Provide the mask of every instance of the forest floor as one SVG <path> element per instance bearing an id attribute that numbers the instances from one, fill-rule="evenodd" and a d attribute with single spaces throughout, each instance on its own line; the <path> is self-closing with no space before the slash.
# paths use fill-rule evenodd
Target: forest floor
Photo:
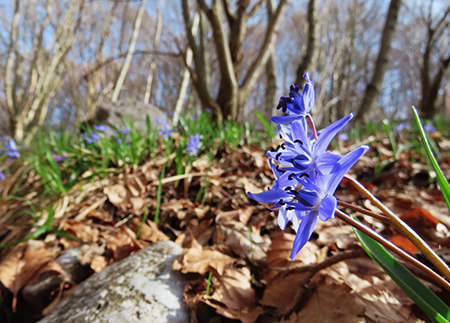
<path id="1" fill-rule="evenodd" d="M 54 213 L 42 217 L 34 225 L 25 211 L 43 188 L 34 172 L 27 173 L 24 183 L 29 186 L 27 199 L 3 198 L 0 204 L 0 243 L 7 244 L 21 239 L 50 223 L 50 228 L 17 245 L 0 250 L 0 288 L 1 302 L 0 317 L 14 317 L 14 311 L 28 311 L 31 322 L 47 314 L 82 281 L 92 274 L 160 240 L 171 240 L 185 249 L 174 265 L 174 269 L 197 277 L 185 287 L 184 300 L 196 322 L 361 322 L 428 322 L 428 318 L 361 248 L 351 226 L 338 219 L 318 223 L 312 238 L 292 262 L 289 258 L 295 233 L 290 226 L 284 232 L 278 228 L 275 214 L 248 197 L 246 192 L 260 192 L 273 184 L 273 175 L 264 150 L 256 145 L 240 145 L 236 148 L 219 148 L 212 163 L 204 156 L 195 160 L 189 172 L 177 177 L 175 163 L 168 166 L 160 186 L 160 175 L 167 158 L 160 157 L 147 160 L 137 167 L 129 166 L 111 170 L 89 181 L 80 181 L 55 203 Z M 450 219 L 448 209 L 424 155 L 411 149 L 405 149 L 395 157 L 385 133 L 360 139 L 370 144 L 371 151 L 359 161 L 350 173 L 415 230 L 446 260 L 450 261 Z M 342 208 L 421 261 L 425 261 L 418 251 L 391 227 L 370 217 Z M 380 212 L 344 179 L 336 193 L 337 200 L 358 205 L 375 212 Z M 444 174 L 450 174 L 450 141 L 435 133 L 434 138 L 442 154 L 440 161 Z M 77 260 L 81 265 L 75 270 L 61 265 L 57 259 L 69 249 L 77 249 Z M 450 293 L 435 285 L 424 276 L 420 278 L 449 305 Z M 36 284 L 54 276 L 65 277 L 56 285 Z M 344 153 L 357 147 L 340 142 L 335 148 Z M 158 187 L 162 188 L 159 219 L 155 222 L 154 216 L 158 205 Z"/>

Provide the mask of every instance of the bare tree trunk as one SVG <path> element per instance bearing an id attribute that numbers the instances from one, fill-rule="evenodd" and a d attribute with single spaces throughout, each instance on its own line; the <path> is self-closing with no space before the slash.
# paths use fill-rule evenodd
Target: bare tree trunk
<path id="1" fill-rule="evenodd" d="M 308 26 L 308 36 L 307 47 L 305 53 L 302 58 L 301 62 L 297 69 L 296 76 L 295 84 L 298 84 L 302 89 L 305 84 L 305 80 L 302 76 L 307 72 L 313 73 L 311 71 L 314 66 L 317 55 L 318 40 L 317 35 L 317 24 L 316 13 L 315 4 L 316 0 L 310 0 L 308 6 L 308 12 L 307 16 Z"/>
<path id="2" fill-rule="evenodd" d="M 126 56 L 118 78 L 114 88 L 111 100 L 112 102 L 116 102 L 118 99 L 130 65 L 133 55 L 139 34 L 141 25 L 145 11 L 145 7 L 148 0 L 142 0 L 139 7 L 135 21 L 132 35 L 128 49 L 127 56 Z"/>
<path id="3" fill-rule="evenodd" d="M 179 117 L 183 107 L 188 86 L 189 85 L 190 77 L 189 69 L 186 67 L 183 72 L 182 80 L 179 92 L 174 111 L 173 124 L 176 125 L 179 119 Z M 197 35 L 198 27 L 199 27 L 200 13 L 196 13 L 193 20 L 192 33 L 194 37 Z M 186 52 L 185 64 L 188 66 L 191 66 L 193 57 L 192 51 L 190 47 L 187 47 Z"/>
<path id="4" fill-rule="evenodd" d="M 365 122 L 369 116 L 369 112 L 373 110 L 376 106 L 380 95 L 385 73 L 387 69 L 389 60 L 392 42 L 394 38 L 401 4 L 401 0 L 391 0 L 381 39 L 381 44 L 371 82 L 367 85 L 364 97 L 356 115 L 356 120 Z"/>
<path id="5" fill-rule="evenodd" d="M 445 11 L 443 15 L 434 28 L 432 24 L 431 16 L 432 6 L 430 6 L 430 12 L 427 24 L 428 32 L 428 37 L 425 50 L 423 56 L 420 72 L 421 88 L 422 96 L 418 107 L 420 112 L 421 117 L 431 119 L 436 115 L 437 111 L 436 102 L 443 77 L 450 64 L 450 54 L 445 58 L 440 58 L 439 63 L 438 70 L 434 78 L 432 78 L 430 69 L 432 52 L 443 33 L 445 28 L 448 27 L 448 22 L 445 21 L 450 12 L 450 5 Z"/>
<path id="6" fill-rule="evenodd" d="M 25 55 L 20 52 L 20 46 L 18 42 L 20 13 L 21 5 L 20 0 L 15 0 L 14 13 L 9 40 L 4 83 L 7 110 L 10 123 L 10 135 L 19 141 L 29 141 L 44 122 L 49 107 L 49 103 L 56 91 L 62 84 L 62 65 L 75 40 L 75 36 L 80 24 L 82 12 L 85 4 L 85 0 L 71 1 L 69 6 L 62 10 L 67 10 L 64 16 L 63 11 L 58 11 L 59 8 L 52 8 L 57 14 L 58 22 L 56 26 L 48 49 L 43 46 L 43 36 L 49 25 L 50 19 L 48 15 L 40 21 L 35 23 L 36 28 L 32 30 L 32 50 Z M 26 10 L 22 9 L 25 19 L 34 19 Z M 50 10 L 49 4 L 45 2 L 46 10 Z M 27 68 L 26 82 L 23 76 Z M 21 30 L 26 30 L 27 26 Z"/>
<path id="7" fill-rule="evenodd" d="M 274 46 L 267 62 L 266 67 L 266 77 L 265 100 L 262 115 L 265 119 L 269 119 L 270 117 L 274 115 L 275 108 L 277 104 L 277 72 L 275 60 L 275 55 L 276 51 Z M 273 9 L 276 5 L 274 0 L 268 0 L 267 5 L 267 9 L 268 19 L 270 22 L 273 18 Z"/>
<path id="8" fill-rule="evenodd" d="M 151 61 L 149 75 L 148 74 L 146 89 L 144 97 L 144 103 L 149 103 L 151 98 L 152 90 L 153 80 L 156 70 L 156 65 L 155 56 L 152 56 Z M 158 4 L 158 12 L 157 25 L 155 33 L 155 35 L 153 43 L 153 49 L 156 51 L 158 48 L 161 35 L 161 33 L 163 25 L 163 20 L 161 6 L 161 1 L 159 1 Z"/>
<path id="9" fill-rule="evenodd" d="M 188 4 L 186 0 L 181 0 L 186 31 L 189 44 L 193 52 L 194 66 L 190 71 L 193 84 L 198 95 L 204 107 L 215 110 L 219 121 L 222 117 L 230 117 L 234 120 L 238 119 L 240 109 L 245 103 L 264 69 L 276 42 L 277 35 L 281 19 L 287 7 L 289 0 L 281 0 L 274 11 L 273 20 L 268 23 L 263 43 L 245 75 L 241 75 L 242 52 L 248 19 L 258 11 L 264 1 L 260 0 L 250 8 L 250 1 L 238 1 L 236 12 L 231 12 L 227 0 L 222 0 L 220 4 L 218 0 L 213 0 L 210 8 L 204 0 L 197 0 L 198 4 L 208 19 L 213 32 L 213 39 L 218 59 L 220 77 L 218 94 L 216 99 L 212 98 L 207 87 L 206 79 L 206 70 L 202 58 L 202 50 L 192 35 Z M 228 25 L 223 21 L 223 16 L 227 19 Z"/>

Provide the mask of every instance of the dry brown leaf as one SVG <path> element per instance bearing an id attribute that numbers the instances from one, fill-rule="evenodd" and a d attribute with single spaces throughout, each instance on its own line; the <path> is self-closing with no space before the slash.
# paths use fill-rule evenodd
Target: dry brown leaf
<path id="1" fill-rule="evenodd" d="M 302 320 L 296 322 L 310 322 L 333 323 L 357 323 L 368 322 L 364 316 L 366 307 L 364 302 L 354 295 L 350 293 L 351 289 L 347 285 L 328 284 L 319 287 L 305 305 L 304 307 L 296 316 Z"/>
<path id="2" fill-rule="evenodd" d="M 96 243 L 99 241 L 100 233 L 98 228 L 85 223 L 74 221 L 68 221 L 63 224 L 62 229 L 73 235 L 74 235 L 86 243 L 91 242 Z"/>
<path id="3" fill-rule="evenodd" d="M 93 258 L 90 264 L 90 266 L 94 272 L 99 272 L 108 266 L 108 262 L 104 256 L 97 256 Z"/>
<path id="4" fill-rule="evenodd" d="M 328 246 L 334 244 L 343 251 L 348 245 L 356 240 L 356 236 L 354 234 L 352 226 L 343 223 L 338 219 L 334 219 L 325 222 L 319 221 L 319 222 L 315 230 L 319 236 L 316 242 L 320 244 Z"/>
<path id="5" fill-rule="evenodd" d="M 113 251 L 115 261 L 118 261 L 130 255 L 134 251 L 141 249 L 139 247 L 133 240 L 126 231 L 124 227 L 121 227 L 115 236 L 109 236 L 107 243 L 107 248 Z"/>
<path id="6" fill-rule="evenodd" d="M 182 255 L 181 268 L 182 266 L 181 273 L 198 273 L 204 275 L 213 268 L 219 275 L 223 274 L 226 267 L 231 265 L 237 260 L 220 252 L 215 250 L 204 249 L 194 248 L 190 248 Z"/>
<path id="7" fill-rule="evenodd" d="M 145 204 L 144 199 L 143 199 L 140 197 L 132 197 L 131 196 L 130 201 L 132 207 L 131 212 L 132 213 L 139 216 L 143 214 L 144 212 L 144 208 Z"/>
<path id="8" fill-rule="evenodd" d="M 4 259 L 0 264 L 0 282 L 8 289 L 12 288 L 16 274 L 20 272 L 22 268 L 25 263 L 21 261 L 26 249 L 26 244 L 21 244 L 21 245 L 14 247 Z"/>
<path id="9" fill-rule="evenodd" d="M 217 313 L 229 318 L 241 320 L 244 323 L 251 323 L 255 322 L 258 316 L 263 313 L 263 308 L 256 306 L 255 293 L 251 285 L 251 275 L 250 270 L 246 267 L 240 268 L 229 268 L 225 270 L 224 274 L 219 276 L 214 284 L 215 290 L 213 294 L 210 298 L 226 306 L 225 307 L 207 300 L 206 303 L 216 309 Z"/>
<path id="10" fill-rule="evenodd" d="M 94 258 L 103 255 L 105 251 L 105 245 L 100 245 L 100 246 L 93 244 L 86 244 L 81 246 L 80 251 L 77 255 L 77 258 L 81 265 L 85 265 L 91 263 Z"/>
<path id="11" fill-rule="evenodd" d="M 226 221 L 227 216 L 218 216 L 216 219 L 216 229 L 215 244 L 223 244 L 228 246 L 238 255 L 243 258 L 258 262 L 266 258 L 267 253 L 270 243 L 270 239 L 267 235 L 263 237 L 259 234 L 259 229 L 253 228 L 250 234 L 250 229 L 246 225 L 239 221 L 231 220 Z"/>
<path id="12" fill-rule="evenodd" d="M 105 187 L 104 192 L 107 196 L 109 200 L 113 205 L 118 206 L 124 202 L 127 198 L 128 193 L 126 188 L 123 185 L 119 184 L 114 184 L 116 185 Z"/>
<path id="13" fill-rule="evenodd" d="M 141 228 L 140 234 L 138 239 L 148 241 L 153 243 L 159 241 L 170 240 L 168 236 L 161 232 L 157 226 L 154 222 L 149 220 L 141 226 L 141 220 L 137 218 L 133 218 L 129 223 L 130 228 L 136 233 L 138 232 L 140 226 Z"/>

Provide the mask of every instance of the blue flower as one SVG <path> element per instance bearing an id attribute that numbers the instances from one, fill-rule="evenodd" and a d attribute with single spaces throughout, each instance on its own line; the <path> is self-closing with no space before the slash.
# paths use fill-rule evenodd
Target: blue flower
<path id="1" fill-rule="evenodd" d="M 164 140 L 168 140 L 168 137 L 172 137 L 172 128 L 169 128 L 167 124 L 165 124 L 160 130 L 158 133 L 159 136 L 163 136 Z"/>
<path id="2" fill-rule="evenodd" d="M 437 131 L 436 127 L 434 127 L 434 126 L 430 124 L 426 124 L 424 127 L 424 130 L 428 132 L 433 132 Z"/>
<path id="3" fill-rule="evenodd" d="M 309 74 L 305 73 L 303 76 L 306 80 L 306 84 L 303 90 L 302 94 L 298 85 L 291 85 L 290 90 L 289 96 L 282 96 L 276 109 L 282 109 L 283 112 L 288 114 L 290 116 L 275 116 L 270 119 L 275 123 L 280 124 L 284 124 L 292 122 L 299 119 L 306 123 L 305 118 L 309 113 L 313 106 L 315 102 L 315 97 L 314 82 L 310 78 Z"/>
<path id="4" fill-rule="evenodd" d="M 411 129 L 411 126 L 409 122 L 403 122 L 405 123 L 401 123 L 397 125 L 394 129 L 395 130 L 393 131 L 400 132 L 407 129 Z"/>
<path id="5" fill-rule="evenodd" d="M 194 137 L 194 135 L 190 135 L 189 142 L 188 140 L 187 147 L 187 152 L 190 156 L 191 155 L 197 156 L 198 152 L 202 145 L 203 144 L 199 141 L 202 139 L 203 139 L 203 135 L 201 135 L 197 133 Z"/>
<path id="6" fill-rule="evenodd" d="M 128 128 L 124 125 L 121 126 L 121 131 L 123 135 L 128 134 L 131 132 L 129 128 Z"/>
<path id="7" fill-rule="evenodd" d="M 99 131 L 108 131 L 109 129 L 109 127 L 105 125 L 98 125 L 94 126 L 95 129 Z"/>
<path id="8" fill-rule="evenodd" d="M 270 151 L 266 154 L 282 165 L 281 170 L 295 175 L 287 175 L 298 177 L 307 176 L 314 180 L 316 173 L 327 174 L 341 157 L 341 156 L 326 150 L 332 140 L 341 129 L 353 118 L 353 114 L 351 114 L 337 121 L 319 132 L 318 139 L 314 141 L 307 136 L 306 124 L 299 120 L 295 120 L 290 127 L 279 125 L 280 134 L 285 141 L 276 151 Z"/>
<path id="9" fill-rule="evenodd" d="M 55 161 L 60 162 L 66 160 L 67 157 L 63 155 L 59 155 L 54 153 L 52 153 L 52 156 Z"/>
<path id="10" fill-rule="evenodd" d="M 307 178 L 301 178 L 295 177 L 295 183 L 291 187 L 283 188 L 275 188 L 271 190 L 257 194 L 248 193 L 249 196 L 260 203 L 272 203 L 276 204 L 270 209 L 277 209 L 279 213 L 279 222 L 295 219 L 302 220 L 298 226 L 294 223 L 294 228 L 297 226 L 297 233 L 295 238 L 291 255 L 291 259 L 294 259 L 297 254 L 310 238 L 319 219 L 325 221 L 334 218 L 337 204 L 337 199 L 333 196 L 340 182 L 348 171 L 369 148 L 368 146 L 363 146 L 356 149 L 344 156 L 335 163 L 329 174 L 324 175 L 318 174 L 315 181 Z M 296 189 L 299 185 L 301 189 Z"/>
<path id="11" fill-rule="evenodd" d="M 348 135 L 346 133 L 342 133 L 338 135 L 338 140 L 341 141 L 348 141 L 349 139 Z"/>
<path id="12" fill-rule="evenodd" d="M 14 160 L 20 157 L 20 155 L 18 151 L 17 152 L 17 147 L 15 142 L 14 139 L 10 138 L 10 139 L 5 141 L 5 143 L 6 149 L 3 150 L 5 154 L 9 156 L 9 160 Z"/>
<path id="13" fill-rule="evenodd" d="M 6 178 L 3 172 L 0 171 L 0 180 L 5 180 Z"/>
<path id="14" fill-rule="evenodd" d="M 95 129 L 91 136 L 90 134 L 85 133 L 84 136 L 86 139 L 87 144 L 88 143 L 91 143 L 98 142 L 100 138 L 100 136 Z"/>

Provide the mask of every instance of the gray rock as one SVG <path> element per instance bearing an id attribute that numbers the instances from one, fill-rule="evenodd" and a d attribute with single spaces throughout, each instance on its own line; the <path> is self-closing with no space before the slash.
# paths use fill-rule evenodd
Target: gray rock
<path id="1" fill-rule="evenodd" d="M 129 120 L 133 121 L 135 129 L 141 132 L 147 132 L 146 117 L 147 113 L 150 117 L 152 128 L 158 128 L 161 126 L 156 121 L 157 118 L 165 118 L 162 110 L 151 104 L 146 104 L 143 102 L 131 100 L 120 100 L 114 103 L 110 102 L 104 102 L 101 106 L 97 108 L 95 116 L 93 119 L 85 121 L 84 124 L 87 124 L 92 127 L 93 125 L 104 124 L 111 126 L 120 126 Z"/>
<path id="2" fill-rule="evenodd" d="M 161 241 L 121 261 L 111 265 L 100 272 L 93 275 L 81 284 L 59 304 L 51 314 L 40 321 L 42 323 L 77 323 L 84 322 L 101 323 L 105 322 L 112 323 L 140 322 L 151 323 L 174 323 L 189 322 L 189 316 L 182 303 L 182 295 L 186 281 L 182 274 L 172 270 L 172 264 L 175 258 L 181 253 L 182 249 L 171 241 Z"/>

